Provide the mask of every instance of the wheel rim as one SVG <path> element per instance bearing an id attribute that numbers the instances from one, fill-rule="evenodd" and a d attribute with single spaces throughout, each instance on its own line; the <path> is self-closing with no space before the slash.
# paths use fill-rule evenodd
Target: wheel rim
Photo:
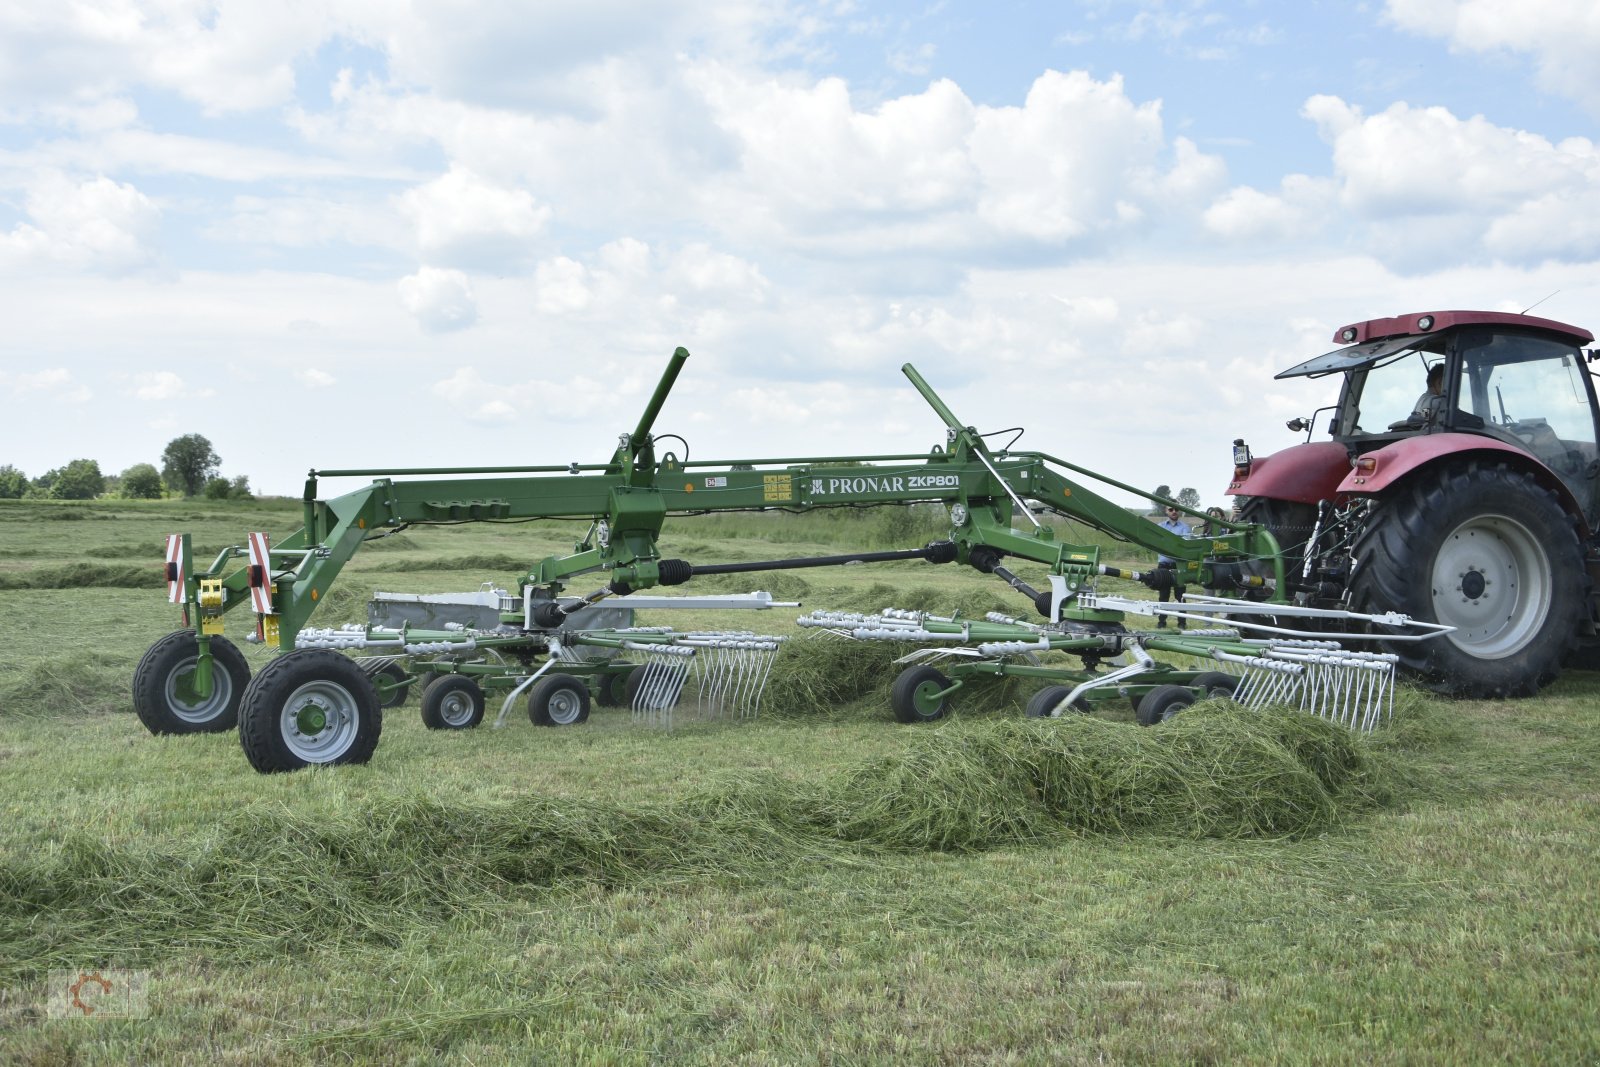
<path id="1" fill-rule="evenodd" d="M 197 663 L 196 658 L 190 658 L 174 666 L 165 679 L 164 691 L 167 708 L 176 718 L 189 723 L 205 723 L 224 712 L 231 702 L 233 691 L 232 675 L 213 659 L 211 695 L 202 698 L 195 693 L 192 683 Z"/>
<path id="2" fill-rule="evenodd" d="M 933 680 L 929 680 L 917 685 L 913 693 L 913 706 L 919 714 L 925 717 L 936 715 L 942 706 L 942 700 L 941 693 L 945 687 Z"/>
<path id="3" fill-rule="evenodd" d="M 1505 516 L 1485 515 L 1465 521 L 1444 539 L 1434 561 L 1431 584 L 1436 620 L 1457 628 L 1445 638 L 1478 658 L 1502 658 L 1519 652 L 1541 631 L 1553 599 L 1553 572 L 1543 546 L 1525 526 Z"/>
<path id="4" fill-rule="evenodd" d="M 550 721 L 559 725 L 568 725 L 576 721 L 582 709 L 581 695 L 574 689 L 563 687 L 550 693 L 546 702 L 546 709 Z"/>
<path id="5" fill-rule="evenodd" d="M 448 694 L 440 701 L 439 712 L 441 720 L 448 725 L 454 727 L 464 726 L 472 719 L 476 703 L 467 692 L 455 691 Z"/>
<path id="6" fill-rule="evenodd" d="M 292 754 L 311 763 L 326 762 L 336 759 L 353 745 L 360 727 L 360 711 L 354 695 L 342 685 L 328 680 L 316 680 L 300 686 L 285 701 L 280 717 L 281 735 L 286 746 Z"/>

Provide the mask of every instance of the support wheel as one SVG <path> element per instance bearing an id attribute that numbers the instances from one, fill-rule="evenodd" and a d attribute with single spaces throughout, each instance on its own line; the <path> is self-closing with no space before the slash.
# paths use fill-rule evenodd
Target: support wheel
<path id="1" fill-rule="evenodd" d="M 1573 520 L 1550 491 L 1538 485 L 1530 475 L 1501 465 L 1476 462 L 1424 472 L 1381 497 L 1354 547 L 1353 607 L 1367 613 L 1394 611 L 1456 627 L 1453 632 L 1424 642 L 1394 642 L 1385 648 L 1437 692 L 1467 698 L 1495 698 L 1532 695 L 1559 676 L 1562 661 L 1576 643 L 1590 585 Z"/>
<path id="2" fill-rule="evenodd" d="M 1029 718 L 1051 718 L 1057 707 L 1072 692 L 1070 687 L 1058 685 L 1052 685 L 1039 690 L 1028 702 L 1025 708 L 1025 715 Z M 1080 713 L 1087 713 L 1089 709 L 1082 697 L 1062 710 L 1062 714 L 1068 711 Z"/>
<path id="3" fill-rule="evenodd" d="M 635 710 L 646 711 L 665 711 L 676 706 L 686 680 L 686 674 L 675 668 L 668 669 L 656 668 L 648 670 L 641 666 L 629 672 L 624 688 L 624 703 Z"/>
<path id="4" fill-rule="evenodd" d="M 420 683 L 393 688 L 397 683 L 402 683 L 409 677 L 406 671 L 398 663 L 390 662 L 369 675 L 379 693 L 380 707 L 387 709 L 400 706 L 406 703 L 412 689 Z"/>
<path id="5" fill-rule="evenodd" d="M 1223 672 L 1214 671 L 1200 673 L 1189 683 L 1190 687 L 1198 691 L 1200 699 L 1208 699 L 1231 698 L 1239 683 L 1239 677 Z"/>
<path id="6" fill-rule="evenodd" d="M 1137 711 L 1137 718 L 1140 725 L 1151 726 L 1169 719 L 1195 702 L 1195 695 L 1189 688 L 1179 685 L 1168 684 L 1157 686 L 1146 693 L 1140 702 Z"/>
<path id="7" fill-rule="evenodd" d="M 471 677 L 463 675 L 441 675 L 436 677 L 423 694 L 421 708 L 422 723 L 430 730 L 465 730 L 478 726 L 485 715 L 486 699 L 481 686 Z"/>
<path id="8" fill-rule="evenodd" d="M 211 693 L 203 698 L 193 690 L 193 676 L 198 660 L 197 635 L 190 629 L 168 634 L 150 647 L 141 659 L 134 674 L 132 690 L 134 708 L 139 719 L 153 735 L 220 732 L 233 729 L 237 723 L 241 699 L 251 679 L 250 668 L 238 648 L 222 636 L 209 638 L 213 664 Z"/>
<path id="9" fill-rule="evenodd" d="M 590 710 L 590 696 L 587 687 L 576 677 L 565 674 L 550 674 L 537 683 L 528 696 L 528 711 L 531 722 L 540 726 L 565 726 L 576 725 L 586 721 Z"/>
<path id="10" fill-rule="evenodd" d="M 630 686 L 634 677 L 639 673 L 641 667 L 634 665 L 625 671 L 614 673 L 608 672 L 601 675 L 597 683 L 594 696 L 597 702 L 603 707 L 612 707 L 623 706 L 629 703 Z"/>
<path id="11" fill-rule="evenodd" d="M 374 685 L 356 663 L 335 651 L 314 649 L 289 652 L 263 667 L 246 690 L 240 710 L 240 741 L 250 764 L 261 773 L 288 771 L 314 765 L 367 763 L 378 743 L 382 727 L 382 713 Z"/>
<path id="12" fill-rule="evenodd" d="M 910 667 L 898 676 L 891 689 L 891 705 L 897 720 L 903 723 L 914 723 L 934 721 L 946 715 L 949 704 L 949 695 L 940 695 L 952 686 L 950 680 L 939 671 L 928 665 Z"/>

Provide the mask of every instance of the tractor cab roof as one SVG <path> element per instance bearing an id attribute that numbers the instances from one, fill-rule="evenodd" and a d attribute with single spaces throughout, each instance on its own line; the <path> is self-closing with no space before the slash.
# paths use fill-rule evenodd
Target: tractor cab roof
<path id="1" fill-rule="evenodd" d="M 1410 349 L 1438 351 L 1437 340 L 1450 329 L 1473 325 L 1540 331 L 1578 347 L 1594 341 L 1593 334 L 1587 330 L 1552 320 L 1512 313 L 1455 310 L 1421 313 L 1348 324 L 1335 331 L 1333 339 L 1346 345 L 1279 373 L 1274 379 L 1308 376 L 1314 377 L 1353 369 Z"/>

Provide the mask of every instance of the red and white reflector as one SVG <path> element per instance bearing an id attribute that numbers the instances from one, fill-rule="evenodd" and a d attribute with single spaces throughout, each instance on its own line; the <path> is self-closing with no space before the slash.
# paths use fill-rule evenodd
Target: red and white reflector
<path id="1" fill-rule="evenodd" d="M 168 586 L 168 598 L 171 603 L 183 603 L 185 598 L 187 573 L 184 556 L 183 535 L 173 534 L 167 536 L 165 574 Z"/>
<path id="2" fill-rule="evenodd" d="M 263 533 L 248 533 L 247 538 L 249 559 L 248 584 L 255 613 L 266 615 L 273 614 L 271 569 L 268 537 Z"/>

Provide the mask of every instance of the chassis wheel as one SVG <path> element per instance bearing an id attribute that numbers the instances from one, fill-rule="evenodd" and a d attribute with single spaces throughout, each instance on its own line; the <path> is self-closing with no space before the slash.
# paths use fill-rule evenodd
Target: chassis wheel
<path id="1" fill-rule="evenodd" d="M 629 703 L 630 684 L 635 676 L 639 674 L 641 668 L 636 665 L 623 672 L 602 674 L 597 683 L 594 694 L 596 701 L 603 707 L 623 706 Z"/>
<path id="2" fill-rule="evenodd" d="M 348 657 L 329 650 L 303 650 L 286 653 L 263 668 L 246 690 L 240 711 L 240 742 L 255 770 L 266 773 L 294 770 L 313 765 L 364 763 L 370 759 L 381 735 L 382 713 L 374 686 L 364 672 Z"/>
<path id="3" fill-rule="evenodd" d="M 528 696 L 528 710 L 531 722 L 541 726 L 565 726 L 576 725 L 586 721 L 590 710 L 590 694 L 584 683 L 574 676 L 559 673 L 547 676 L 536 684 Z"/>
<path id="4" fill-rule="evenodd" d="M 1198 699 L 1228 698 L 1232 696 L 1239 683 L 1239 677 L 1224 672 L 1214 671 L 1200 673 L 1189 683 L 1190 688 L 1198 690 Z"/>
<path id="5" fill-rule="evenodd" d="M 169 634 L 154 643 L 141 658 L 134 675 L 132 689 L 134 710 L 151 734 L 182 734 L 226 731 L 236 727 L 241 699 L 251 679 L 250 668 L 238 648 L 220 635 L 209 639 L 213 662 L 211 694 L 200 698 L 191 686 L 198 659 L 197 635 L 190 629 Z"/>
<path id="6" fill-rule="evenodd" d="M 486 698 L 481 686 L 472 678 L 464 675 L 442 675 L 435 678 L 423 694 L 421 708 L 422 723 L 430 730 L 461 730 L 474 728 L 480 724 L 485 714 Z"/>
<path id="7" fill-rule="evenodd" d="M 385 709 L 401 706 L 406 703 L 413 688 L 419 684 L 414 682 L 409 686 L 389 689 L 385 696 L 383 687 L 406 681 L 408 674 L 398 663 L 391 662 L 370 673 L 369 676 L 380 693 L 380 706 Z"/>
<path id="8" fill-rule="evenodd" d="M 1029 718 L 1051 718 L 1056 708 L 1071 691 L 1071 687 L 1060 685 L 1051 685 L 1040 690 L 1032 696 L 1025 707 L 1025 716 Z M 1078 701 L 1063 710 L 1085 714 L 1089 709 L 1081 696 Z"/>
<path id="9" fill-rule="evenodd" d="M 1140 725 L 1151 726 L 1169 719 L 1195 702 L 1195 694 L 1190 688 L 1180 685 L 1166 684 L 1157 686 L 1146 693 L 1140 701 L 1136 715 Z"/>
<path id="10" fill-rule="evenodd" d="M 1363 612 L 1401 611 L 1417 619 L 1455 625 L 1456 631 L 1424 642 L 1389 642 L 1386 649 L 1437 692 L 1479 699 L 1531 695 L 1558 676 L 1562 660 L 1575 645 L 1590 586 L 1574 524 L 1551 492 L 1537 485 L 1531 476 L 1505 467 L 1473 463 L 1422 476 L 1393 489 L 1377 503 L 1354 548 L 1353 606 Z"/>
<path id="11" fill-rule="evenodd" d="M 941 692 L 951 686 L 950 680 L 933 667 L 924 665 L 910 667 L 898 676 L 891 689 L 891 705 L 897 720 L 903 723 L 929 722 L 940 718 L 946 714 L 949 704 L 949 695 L 940 696 Z"/>

